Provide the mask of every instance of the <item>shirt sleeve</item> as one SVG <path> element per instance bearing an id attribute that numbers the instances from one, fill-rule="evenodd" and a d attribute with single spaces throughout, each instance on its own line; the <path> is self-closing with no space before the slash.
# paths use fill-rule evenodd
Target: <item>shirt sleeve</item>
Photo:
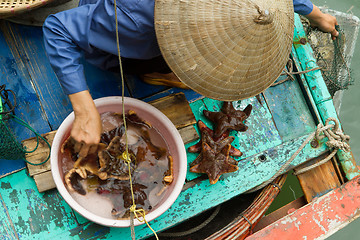
<path id="1" fill-rule="evenodd" d="M 293 0 L 294 10 L 297 13 L 303 15 L 307 15 L 311 13 L 313 9 L 313 5 L 311 1 L 309 0 Z"/>
<path id="2" fill-rule="evenodd" d="M 82 56 L 82 48 L 89 48 L 88 42 L 87 44 L 89 19 L 87 17 L 92 5 L 86 5 L 80 7 L 61 12 L 55 15 L 50 15 L 46 20 L 43 26 L 44 42 L 45 47 L 50 63 L 62 86 L 65 93 L 70 94 L 76 93 L 88 89 L 87 86 L 83 69 L 83 65 L 79 62 Z"/>
<path id="3" fill-rule="evenodd" d="M 114 4 L 112 0 L 82 0 L 79 7 L 68 10 L 51 15 L 47 18 L 43 26 L 44 40 L 45 48 L 50 62 L 66 94 L 70 94 L 82 91 L 87 89 L 83 66 L 80 62 L 83 54 L 86 60 L 92 64 L 102 69 L 107 69 L 119 64 L 117 58 L 112 57 L 117 54 L 116 30 Z M 121 56 L 126 58 L 143 59 L 150 59 L 160 55 L 161 53 L 157 43 L 154 25 L 154 0 L 117 0 L 117 18 L 120 42 Z M 116 61 L 108 61 L 112 59 Z"/>

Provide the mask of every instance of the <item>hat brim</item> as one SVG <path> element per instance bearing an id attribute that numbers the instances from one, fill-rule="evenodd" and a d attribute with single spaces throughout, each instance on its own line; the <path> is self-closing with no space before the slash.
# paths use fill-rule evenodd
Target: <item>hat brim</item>
<path id="1" fill-rule="evenodd" d="M 207 97 L 225 101 L 230 101 L 248 98 L 262 92 L 272 84 L 280 75 L 288 61 L 293 39 L 294 21 L 293 3 L 289 0 L 266 1 L 228 0 L 155 0 L 155 28 L 158 42 L 165 61 L 182 82 L 195 91 Z"/>

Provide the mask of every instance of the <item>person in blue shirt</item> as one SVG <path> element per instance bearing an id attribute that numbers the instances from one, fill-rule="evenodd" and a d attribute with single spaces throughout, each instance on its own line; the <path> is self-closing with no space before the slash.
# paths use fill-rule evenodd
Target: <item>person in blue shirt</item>
<path id="1" fill-rule="evenodd" d="M 103 69 L 114 70 L 119 69 L 115 30 L 115 13 L 113 0 L 80 0 L 79 7 L 51 15 L 47 18 L 43 26 L 45 48 L 51 65 L 60 82 L 65 93 L 69 96 L 75 115 L 75 119 L 71 133 L 72 138 L 76 141 L 75 146 L 81 156 L 86 156 L 90 152 L 95 151 L 100 140 L 100 135 L 102 130 L 100 117 L 87 87 L 82 65 L 79 60 L 83 54 L 88 62 Z M 139 74 L 150 83 L 185 88 L 168 66 L 162 56 L 157 42 L 154 25 L 154 0 L 117 0 L 119 33 L 122 64 L 125 73 Z M 312 26 L 329 33 L 335 38 L 338 34 L 335 28 L 337 24 L 336 18 L 328 14 L 324 14 L 309 0 L 293 0 L 294 11 L 308 18 Z"/>

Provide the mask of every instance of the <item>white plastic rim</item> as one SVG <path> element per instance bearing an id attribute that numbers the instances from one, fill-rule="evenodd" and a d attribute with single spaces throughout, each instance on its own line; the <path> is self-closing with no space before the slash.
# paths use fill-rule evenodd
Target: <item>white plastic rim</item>
<path id="1" fill-rule="evenodd" d="M 152 124 L 160 133 L 168 144 L 169 149 L 174 161 L 174 180 L 170 185 L 168 190 L 165 196 L 158 205 L 147 214 L 145 218 L 148 222 L 158 217 L 162 214 L 174 203 L 181 191 L 184 184 L 187 170 L 187 159 L 185 147 L 181 137 L 175 126 L 164 114 L 154 107 L 149 104 L 139 100 L 132 98 L 125 97 L 125 111 L 132 108 L 140 116 L 149 114 L 146 120 Z M 89 211 L 76 202 L 72 197 L 65 186 L 59 168 L 59 163 L 58 156 L 62 143 L 68 135 L 74 119 L 74 113 L 72 112 L 65 119 L 60 126 L 54 138 L 51 150 L 51 159 L 50 161 L 53 179 L 59 192 L 64 199 L 71 207 L 85 218 L 98 224 L 110 227 L 130 227 L 130 221 L 105 218 L 97 215 Z M 122 112 L 122 98 L 117 96 L 96 99 L 94 102 L 100 113 L 109 111 L 116 112 Z M 135 226 L 145 223 L 134 219 Z"/>

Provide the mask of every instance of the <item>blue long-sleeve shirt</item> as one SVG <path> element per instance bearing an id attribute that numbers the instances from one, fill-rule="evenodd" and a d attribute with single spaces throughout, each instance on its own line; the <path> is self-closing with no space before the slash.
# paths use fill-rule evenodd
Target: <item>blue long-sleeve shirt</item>
<path id="1" fill-rule="evenodd" d="M 103 69 L 107 69 L 118 66 L 118 62 L 115 29 L 115 13 L 113 0 L 80 0 L 79 7 L 51 15 L 47 18 L 43 26 L 45 48 L 50 62 L 66 94 L 73 94 L 87 89 L 85 77 L 80 59 L 83 53 L 88 62 Z M 117 0 L 118 25 L 120 42 L 121 56 L 126 58 L 141 59 L 150 59 L 161 55 L 155 34 L 154 23 L 154 0 Z M 308 0 L 293 0 L 294 6 L 294 11 L 305 16 L 313 10 L 313 4 Z"/>

